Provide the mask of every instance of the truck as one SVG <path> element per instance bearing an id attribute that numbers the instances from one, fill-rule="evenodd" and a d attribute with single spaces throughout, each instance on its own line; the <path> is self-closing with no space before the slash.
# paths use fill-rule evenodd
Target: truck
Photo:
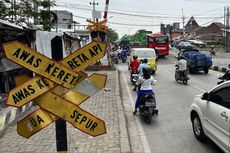
<path id="1" fill-rule="evenodd" d="M 185 50 L 181 50 L 178 54 L 178 59 L 179 57 L 183 57 L 187 60 L 188 64 L 188 69 L 190 74 L 193 73 L 197 72 L 201 70 L 202 70 L 207 74 L 209 71 L 209 69 L 212 65 L 212 58 L 210 54 L 207 54 L 197 49 L 183 49 Z"/>

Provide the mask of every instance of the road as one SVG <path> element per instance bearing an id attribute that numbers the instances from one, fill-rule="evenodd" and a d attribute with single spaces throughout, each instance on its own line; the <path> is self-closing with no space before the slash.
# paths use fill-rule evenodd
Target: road
<path id="1" fill-rule="evenodd" d="M 193 134 L 192 127 L 189 115 L 189 107 L 191 104 L 195 95 L 200 94 L 205 91 L 209 91 L 216 85 L 218 74 L 219 72 L 214 71 L 210 70 L 208 74 L 204 74 L 203 72 L 196 74 L 189 75 L 190 79 L 187 85 L 183 85 L 182 83 L 177 83 L 174 79 L 174 74 L 175 68 L 174 66 L 176 61 L 175 57 L 170 55 L 166 58 L 160 59 L 158 61 L 158 69 L 156 73 L 153 77 L 157 80 L 157 84 L 154 87 L 156 91 L 156 95 L 157 103 L 159 111 L 159 115 L 153 118 L 152 122 L 150 125 L 143 123 L 140 117 L 132 115 L 132 113 L 134 106 L 130 107 L 132 105 L 134 105 L 134 101 L 136 98 L 136 93 L 132 90 L 133 86 L 129 79 L 130 74 L 127 68 L 127 64 L 118 64 L 117 66 L 120 72 L 120 77 L 123 99 L 126 113 L 127 121 L 129 126 L 129 134 L 131 138 L 136 140 L 131 140 L 131 144 L 133 152 L 137 152 L 141 150 L 141 148 L 134 145 L 137 145 L 137 132 L 143 132 L 138 136 L 144 141 L 142 150 L 143 148 L 145 152 L 158 153 L 223 153 L 214 143 L 209 140 L 204 143 L 198 141 Z M 131 128 L 134 123 L 134 119 L 138 125 L 138 129 Z"/>

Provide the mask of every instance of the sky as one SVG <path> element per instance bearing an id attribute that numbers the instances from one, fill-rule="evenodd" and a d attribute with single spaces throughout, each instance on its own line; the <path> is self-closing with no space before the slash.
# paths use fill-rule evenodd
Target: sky
<path id="1" fill-rule="evenodd" d="M 163 0 L 165 1 L 159 0 L 109 0 L 109 6 L 107 20 L 108 18 L 107 26 L 115 30 L 118 34 L 120 39 L 124 35 L 131 35 L 136 33 L 140 29 L 150 30 L 154 33 L 156 32 L 160 32 L 160 24 L 172 24 L 175 22 L 180 22 L 181 29 L 183 26 L 183 22 L 182 15 L 184 18 L 184 23 L 185 25 L 192 15 L 200 26 L 206 26 L 213 22 L 220 22 L 224 23 L 224 7 L 230 6 L 230 0 Z M 93 6 L 89 4 L 95 0 L 56 0 L 57 5 L 53 10 L 66 10 L 73 13 L 74 20 L 82 24 L 88 24 L 85 19 L 92 19 L 92 12 Z M 101 11 L 102 16 L 103 18 L 105 7 L 105 0 L 96 0 L 94 1 L 99 4 L 95 6 L 96 11 Z"/>

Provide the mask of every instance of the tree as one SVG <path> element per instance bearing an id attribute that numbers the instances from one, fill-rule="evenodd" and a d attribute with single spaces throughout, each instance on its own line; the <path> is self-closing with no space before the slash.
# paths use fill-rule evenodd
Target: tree
<path id="1" fill-rule="evenodd" d="M 50 30 L 53 25 L 50 14 L 50 8 L 54 6 L 55 6 L 55 1 L 51 0 L 18 0 L 17 3 L 8 3 L 11 1 L 5 1 L 7 0 L 3 1 L 0 1 L 0 18 L 3 19 L 13 21 L 17 23 L 22 23 L 31 24 L 31 22 L 33 18 L 37 18 L 39 22 L 39 24 L 42 24 L 45 31 L 46 30 Z M 37 4 L 38 12 L 36 12 L 34 7 L 35 2 Z"/>
<path id="2" fill-rule="evenodd" d="M 2 1 L 0 1 L 0 19 L 4 19 L 7 15 L 7 8 L 6 4 Z"/>
<path id="3" fill-rule="evenodd" d="M 118 39 L 118 35 L 116 31 L 110 28 L 108 28 L 107 36 L 109 41 L 113 42 L 117 40 Z"/>

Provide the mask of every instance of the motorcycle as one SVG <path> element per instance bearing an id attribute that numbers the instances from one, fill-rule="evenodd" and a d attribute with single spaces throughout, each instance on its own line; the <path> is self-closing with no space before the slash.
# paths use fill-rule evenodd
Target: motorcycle
<path id="1" fill-rule="evenodd" d="M 178 71 L 178 66 L 175 67 L 177 67 L 175 71 L 175 79 L 178 83 L 178 81 L 182 81 L 184 85 L 185 83 L 185 86 L 190 78 L 188 76 L 188 71 L 187 70 L 185 71 Z"/>
<path id="2" fill-rule="evenodd" d="M 138 75 L 137 71 L 131 71 L 130 81 L 134 84 L 136 83 L 138 79 Z"/>
<path id="3" fill-rule="evenodd" d="M 218 85 L 226 81 L 227 81 L 227 80 L 221 77 L 218 78 L 220 81 L 217 82 L 217 86 Z"/>
<path id="4" fill-rule="evenodd" d="M 221 76 L 219 73 L 218 77 L 219 75 L 218 79 L 221 80 L 216 83 L 219 84 L 220 84 L 226 81 L 229 81 L 230 79 L 230 70 L 227 70 L 224 75 Z"/>
<path id="5" fill-rule="evenodd" d="M 144 94 L 141 99 L 141 105 L 139 106 L 139 110 L 140 114 L 144 121 L 148 124 L 150 124 L 152 119 L 152 116 L 157 115 L 158 115 L 158 109 L 156 109 L 156 105 L 155 96 L 153 93 L 147 93 L 149 94 Z"/>
<path id="6" fill-rule="evenodd" d="M 119 60 L 117 56 L 113 55 L 112 58 L 113 63 L 118 64 L 119 62 Z"/>

